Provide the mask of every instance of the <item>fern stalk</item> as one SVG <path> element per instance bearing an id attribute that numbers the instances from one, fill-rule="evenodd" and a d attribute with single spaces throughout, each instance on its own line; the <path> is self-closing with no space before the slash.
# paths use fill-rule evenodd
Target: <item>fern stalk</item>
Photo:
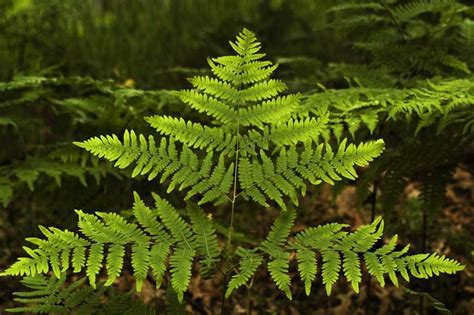
<path id="1" fill-rule="evenodd" d="M 238 102 L 236 114 L 237 115 L 236 134 L 236 140 L 235 159 L 234 174 L 233 191 L 233 195 L 231 203 L 231 216 L 228 236 L 227 243 L 227 248 L 230 249 L 233 229 L 234 216 L 235 208 L 235 204 L 237 196 L 237 189 L 238 171 L 239 149 L 239 145 L 240 123 L 240 111 L 238 110 L 240 106 L 240 101 Z M 238 89 L 240 91 L 240 83 Z"/>

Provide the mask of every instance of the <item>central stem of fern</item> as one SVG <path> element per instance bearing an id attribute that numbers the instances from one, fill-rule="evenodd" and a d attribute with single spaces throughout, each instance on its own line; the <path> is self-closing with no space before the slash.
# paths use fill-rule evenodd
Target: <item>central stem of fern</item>
<path id="1" fill-rule="evenodd" d="M 236 137 L 236 145 L 235 154 L 234 173 L 233 194 L 231 202 L 231 217 L 228 235 L 227 242 L 227 249 L 229 249 L 231 244 L 232 235 L 233 229 L 234 216 L 235 208 L 235 204 L 237 196 L 237 188 L 238 168 L 239 146 L 240 123 L 240 116 L 239 112 L 240 100 L 238 104 L 237 102 L 237 114 Z M 240 91 L 240 84 L 238 90 Z"/>

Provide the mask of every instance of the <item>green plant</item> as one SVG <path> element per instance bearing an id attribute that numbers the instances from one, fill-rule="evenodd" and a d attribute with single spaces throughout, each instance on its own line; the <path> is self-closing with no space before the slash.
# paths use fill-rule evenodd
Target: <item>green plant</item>
<path id="1" fill-rule="evenodd" d="M 76 144 L 97 156 L 112 161 L 118 169 L 133 166 L 132 176 L 147 175 L 150 180 L 161 174 L 161 183 L 166 183 L 169 192 L 178 189 L 187 191 L 189 222 L 167 201 L 154 193 L 155 207 L 149 209 L 136 193 L 132 220 L 126 220 L 118 214 L 100 212 L 88 214 L 78 210 L 80 235 L 66 230 L 40 227 L 46 239 L 28 238 L 37 248 L 24 247 L 30 257 L 22 257 L 1 275 L 33 275 L 47 272 L 51 269 L 56 277 L 71 269 L 76 273 L 84 269 L 92 287 L 96 286 L 97 278 L 104 265 L 107 272 L 106 285 L 112 285 L 123 269 L 127 248 L 131 246 L 131 264 L 138 291 L 151 270 L 158 287 L 167 268 L 171 275 L 170 283 L 181 301 L 191 279 L 194 257 L 200 256 L 201 273 L 212 276 L 216 267 L 229 279 L 225 289 L 227 297 L 251 279 L 260 265 L 265 264 L 277 287 L 291 299 L 291 278 L 289 272 L 291 253 L 296 253 L 298 269 L 308 295 L 316 278 L 319 256 L 323 282 L 329 295 L 334 283 L 339 279 L 341 269 L 357 293 L 362 274 L 361 259 L 369 272 L 383 286 L 385 274 L 398 286 L 397 272 L 408 281 L 410 274 L 415 277 L 426 278 L 443 273 L 454 273 L 464 268 L 460 263 L 436 254 L 405 255 L 409 249 L 396 250 L 396 236 L 380 248 L 376 243 L 383 235 L 384 224 L 381 218 L 352 232 L 341 231 L 347 225 L 334 223 L 305 229 L 293 236 L 291 232 L 296 216 L 299 195 L 306 191 L 307 184 L 329 183 L 358 177 L 354 166 L 365 166 L 381 154 L 385 143 L 381 140 L 350 144 L 343 138 L 336 145 L 328 135 L 329 114 L 316 118 L 298 118 L 300 95 L 278 96 L 286 87 L 282 81 L 268 78 L 277 67 L 261 59 L 266 55 L 259 52 L 260 44 L 253 33 L 244 29 L 231 44 L 237 55 L 212 58 L 208 60 L 215 77 L 196 77 L 190 80 L 195 89 L 176 92 L 177 96 L 192 108 L 206 115 L 199 122 L 166 116 L 146 117 L 147 122 L 163 136 L 159 140 L 126 130 L 122 141 L 115 135 L 95 137 Z M 282 211 L 265 239 L 253 248 L 241 241 L 236 248 L 233 240 L 236 203 L 241 198 L 268 207 L 277 205 Z M 221 243 L 216 231 L 217 227 L 199 206 L 212 203 L 230 207 L 230 222 Z M 234 273 L 233 262 L 238 262 L 238 271 Z"/>
<path id="2" fill-rule="evenodd" d="M 52 78 L 32 76 L 26 77 L 17 76 L 12 82 L 0 83 L 0 140 L 9 142 L 0 155 L 0 205 L 5 207 L 23 197 L 25 188 L 34 191 L 37 182 L 48 183 L 44 178 L 49 177 L 60 187 L 63 181 L 69 177 L 76 177 L 84 187 L 90 178 L 94 178 L 98 186 L 105 177 L 120 177 L 128 175 L 113 168 L 109 165 L 73 146 L 71 142 L 77 134 L 88 134 L 92 130 L 120 130 L 123 125 L 131 124 L 138 127 L 136 116 L 141 117 L 144 113 L 151 112 L 150 107 L 162 107 L 170 97 L 165 91 L 146 92 L 118 86 L 113 81 L 98 81 L 88 78 L 73 77 L 63 78 Z"/>
<path id="3" fill-rule="evenodd" d="M 27 304 L 29 306 L 8 309 L 9 312 L 18 313 L 23 313 L 27 312 L 34 313 L 68 313 L 73 312 L 77 314 L 155 314 L 154 310 L 140 302 L 131 299 L 131 293 L 119 294 L 115 293 L 112 288 L 107 289 L 104 285 L 96 289 L 90 287 L 84 284 L 86 279 L 82 278 L 78 279 L 72 284 L 64 286 L 66 279 L 66 275 L 64 274 L 58 278 L 54 277 L 36 276 L 26 277 L 21 281 L 23 285 L 32 290 L 28 291 L 15 293 L 15 301 Z M 103 300 L 104 293 L 107 293 L 107 298 L 105 302 Z"/>
<path id="4" fill-rule="evenodd" d="M 340 30 L 348 39 L 357 54 L 357 59 L 347 64 L 341 64 L 337 66 L 347 76 L 356 77 L 365 84 L 372 86 L 390 86 L 395 84 L 399 86 L 410 86 L 420 79 L 438 76 L 446 76 L 459 77 L 470 73 L 473 65 L 472 53 L 473 33 L 473 9 L 460 1 L 450 0 L 382 1 L 358 0 L 334 5 L 328 12 L 332 17 L 332 25 Z"/>

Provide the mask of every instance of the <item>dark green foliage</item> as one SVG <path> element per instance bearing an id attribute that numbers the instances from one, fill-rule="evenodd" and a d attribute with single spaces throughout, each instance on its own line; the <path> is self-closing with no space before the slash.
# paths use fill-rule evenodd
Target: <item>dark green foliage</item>
<path id="1" fill-rule="evenodd" d="M 15 313 L 39 313 L 72 314 L 100 314 L 155 314 L 155 311 L 145 305 L 140 301 L 132 299 L 131 294 L 117 294 L 111 289 L 107 290 L 102 286 L 96 289 L 84 285 L 85 278 L 76 279 L 72 284 L 65 285 L 66 276 L 62 275 L 59 279 L 54 277 L 36 276 L 26 277 L 21 281 L 23 285 L 32 290 L 28 291 L 15 292 L 15 300 L 21 303 L 28 304 L 28 306 L 8 309 L 7 311 Z M 105 302 L 102 297 L 104 293 L 108 293 Z"/>
<path id="2" fill-rule="evenodd" d="M 471 8 L 460 1 L 450 0 L 441 0 L 389 1 L 374 2 L 369 0 L 346 2 L 332 7 L 328 12 L 333 18 L 333 26 L 344 29 L 355 51 L 360 52 L 361 56 L 368 55 L 371 68 L 343 64 L 339 67 L 346 75 L 358 77 L 361 81 L 370 85 L 391 84 L 396 83 L 404 85 L 409 85 L 416 83 L 416 79 L 444 75 L 462 76 L 471 72 L 472 62 L 472 55 L 466 52 L 472 52 L 472 36 L 473 12 Z"/>
<path id="3" fill-rule="evenodd" d="M 415 207 L 423 213 L 424 219 L 433 220 L 443 205 L 443 194 L 453 172 L 469 147 L 474 132 L 472 68 L 472 9 L 458 2 L 445 0 L 345 2 L 327 11 L 327 18 L 341 28 L 317 32 L 350 38 L 356 56 L 334 56 L 336 64 L 314 63 L 314 56 L 282 57 L 280 65 L 267 60 L 255 35 L 245 28 L 230 45 L 235 54 L 208 58 L 209 70 L 174 69 L 205 43 L 210 52 L 223 53 L 211 40 L 224 23 L 229 33 L 236 6 L 262 26 L 268 12 L 308 11 L 305 1 L 242 1 L 237 3 L 184 1 L 180 2 L 158 1 L 164 8 L 152 11 L 153 2 L 145 1 L 125 6 L 101 3 L 100 10 L 89 10 L 99 3 L 91 0 L 73 8 L 67 0 L 50 7 L 40 1 L 15 5 L 0 18 L 10 31 L 20 17 L 38 27 L 49 11 L 34 16 L 35 8 L 48 8 L 60 13 L 45 28 L 64 24 L 62 13 L 75 11 L 88 17 L 69 24 L 64 32 L 66 40 L 82 38 L 64 51 L 67 56 L 77 56 L 77 64 L 84 64 L 79 49 L 86 38 L 92 42 L 90 55 L 104 64 L 93 72 L 98 76 L 111 72 L 124 84 L 82 78 L 17 77 L 12 81 L 0 84 L 0 136 L 15 144 L 0 154 L 0 201 L 6 206 L 29 196 L 25 188 L 50 192 L 66 190 L 72 176 L 85 186 L 94 178 L 96 190 L 86 187 L 83 193 L 99 195 L 106 209 L 128 207 L 127 193 L 135 189 L 127 179 L 133 178 L 140 190 L 154 190 L 155 207 L 148 207 L 135 191 L 133 208 L 120 213 L 102 212 L 88 213 L 77 209 L 79 232 L 40 226 L 43 236 L 27 238 L 34 246 L 1 274 L 23 276 L 25 285 L 38 292 L 17 293 L 20 303 L 28 304 L 15 312 L 80 312 L 82 307 L 89 313 L 154 313 L 154 309 L 132 299 L 132 293 L 115 293 L 111 287 L 126 272 L 133 276 L 138 292 L 148 280 L 160 288 L 165 281 L 167 313 L 183 315 L 190 279 L 198 273 L 203 279 L 224 275 L 223 295 L 228 298 L 242 286 L 251 287 L 260 268 L 264 267 L 274 285 L 292 300 L 293 264 L 308 296 L 314 283 L 320 280 L 329 296 L 342 274 L 358 294 L 365 270 L 383 286 L 387 277 L 397 287 L 401 278 L 429 278 L 444 273 L 453 274 L 465 268 L 460 262 L 435 253 L 407 255 L 408 247 L 397 248 L 397 234 L 383 245 L 384 221 L 380 218 L 349 233 L 345 224 L 332 223 L 295 229 L 298 205 L 309 187 L 323 183 L 337 186 L 333 194 L 360 176 L 359 167 L 366 167 L 357 183 L 360 208 L 370 196 L 374 212 L 381 203 L 390 235 L 399 199 L 409 181 L 420 184 L 421 193 Z M 282 210 L 262 241 L 238 231 L 243 227 L 234 226 L 234 216 L 254 215 L 255 205 Z M 275 41 L 285 43 L 285 51 L 292 51 L 298 45 L 297 34 L 306 34 L 302 41 L 307 46 L 315 31 L 305 21 L 313 15 L 308 12 Z M 189 80 L 192 89 L 145 91 L 131 88 L 138 73 L 137 60 L 148 60 L 145 74 L 136 78 L 139 84 L 151 86 L 154 77 L 168 86 L 178 86 L 183 72 L 197 74 Z M 123 52 L 106 39 L 111 30 L 118 33 L 127 29 L 143 38 L 119 44 L 127 51 L 131 46 L 140 54 L 129 53 L 126 60 L 117 56 Z M 18 51 L 18 63 L 9 70 L 31 69 L 39 55 Z M 84 273 L 87 277 L 65 287 L 65 273 Z M 122 191 L 119 199 L 108 202 L 105 196 L 111 187 Z M 313 66 L 297 75 L 290 74 L 299 63 Z M 147 26 L 159 16 L 160 32 L 151 32 Z M 77 69 L 68 58 L 62 71 L 76 73 Z M 98 209 L 87 197 L 81 203 L 84 209 Z M 276 69 L 291 80 L 289 86 L 274 74 Z M 195 27 L 211 16 L 206 32 Z M 140 12 L 137 19 L 129 20 L 127 11 Z M 32 44 L 25 34 L 19 46 Z M 0 47 L 12 39 L 0 37 Z M 173 206 L 183 201 L 187 202 L 185 209 Z M 158 177 L 168 196 L 156 185 Z M 346 83 L 338 81 L 342 70 Z M 47 57 L 37 63 L 51 64 Z M 176 15 L 184 23 L 176 26 Z M 103 47 L 114 47 L 118 55 Z M 39 275 L 51 272 L 51 279 Z M 160 48 L 150 48 L 154 40 Z M 227 14 L 215 14 L 227 8 Z M 177 52 L 173 56 L 164 47 Z M 87 38 L 83 33 L 97 33 Z M 223 224 L 230 215 L 230 225 Z"/>
<path id="4" fill-rule="evenodd" d="M 49 176 L 60 188 L 64 177 L 76 177 L 84 187 L 93 178 L 98 186 L 105 177 L 121 177 L 127 173 L 117 171 L 109 165 L 79 150 L 70 144 L 76 134 L 87 133 L 97 128 L 108 130 L 117 130 L 126 122 L 131 123 L 144 112 L 152 112 L 162 105 L 170 96 L 165 92 L 147 92 L 119 87 L 112 82 L 103 82 L 85 78 L 74 78 L 17 77 L 14 81 L 0 84 L 0 138 L 10 144 L 0 154 L 0 202 L 5 208 L 12 200 L 23 197 L 26 186 L 32 192 L 35 188 L 35 183 Z"/>

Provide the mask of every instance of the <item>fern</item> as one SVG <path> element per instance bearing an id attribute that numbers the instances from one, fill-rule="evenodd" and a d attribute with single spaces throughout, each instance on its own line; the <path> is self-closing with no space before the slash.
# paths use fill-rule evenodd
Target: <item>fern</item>
<path id="1" fill-rule="evenodd" d="M 292 294 L 290 263 L 296 257 L 297 268 L 308 296 L 319 272 L 328 296 L 342 272 L 355 291 L 359 291 L 363 267 L 384 286 L 386 276 L 397 286 L 399 274 L 408 281 L 410 276 L 428 278 L 441 273 L 452 274 L 465 268 L 459 262 L 434 254 L 406 255 L 408 247 L 396 251 L 396 235 L 385 245 L 377 249 L 376 244 L 383 236 L 384 224 L 381 218 L 352 232 L 343 231 L 346 225 L 334 223 L 307 228 L 292 236 L 297 211 L 286 202 L 287 196 L 297 206 L 300 193 L 304 195 L 308 184 L 316 185 L 322 182 L 333 184 L 344 179 L 357 179 L 356 166 L 365 167 L 382 153 L 385 143 L 381 139 L 357 144 L 349 143 L 341 127 L 347 123 L 353 136 L 360 125 L 365 124 L 372 133 L 379 122 L 379 114 L 385 113 L 392 119 L 417 114 L 423 126 L 428 126 L 424 115 L 444 113 L 445 100 L 439 107 L 432 99 L 429 88 L 397 92 L 389 89 L 335 92 L 327 91 L 324 95 L 332 95 L 320 108 L 308 103 L 301 105 L 302 95 L 282 95 L 287 86 L 281 81 L 269 78 L 277 66 L 263 59 L 260 44 L 253 33 L 244 29 L 230 45 L 237 55 L 210 58 L 208 62 L 215 77 L 199 76 L 190 80 L 193 89 L 173 93 L 183 102 L 209 118 L 195 121 L 169 116 L 153 116 L 145 119 L 160 135 L 160 139 L 127 129 L 121 140 L 114 134 L 95 137 L 75 144 L 99 158 L 114 162 L 118 169 L 132 168 L 132 176 L 147 176 L 150 181 L 160 175 L 160 182 L 168 185 L 168 193 L 176 189 L 186 191 L 185 200 L 198 196 L 198 205 L 210 202 L 217 204 L 229 201 L 232 205 L 230 228 L 226 230 L 191 202 L 188 207 L 189 221 L 166 200 L 153 193 L 155 208 L 149 208 L 135 192 L 131 220 L 114 213 L 97 212 L 92 215 L 77 209 L 79 233 L 40 226 L 44 238 L 28 238 L 35 248 L 23 247 L 28 256 L 21 257 L 0 275 L 33 276 L 51 271 L 57 279 L 68 271 L 85 273 L 92 288 L 112 285 L 129 265 L 138 291 L 151 274 L 159 288 L 166 271 L 170 274 L 168 290 L 181 304 L 192 277 L 195 258 L 200 257 L 201 274 L 211 276 L 223 257 L 229 262 L 238 256 L 239 260 L 224 292 L 226 297 L 253 279 L 260 266 L 264 265 L 276 286 L 291 300 Z M 249 249 L 239 245 L 234 253 L 231 245 L 235 202 L 239 197 L 256 202 L 268 208 L 273 200 L 282 211 L 273 224 L 265 240 Z M 228 232 L 227 247 L 221 248 L 216 230 Z M 403 107 L 406 100 L 420 96 L 426 99 L 426 103 L 414 105 Z M 223 271 L 227 278 L 235 267 Z M 337 143 L 331 141 L 331 132 L 336 134 Z M 320 95 L 305 100 L 319 99 Z"/>
<path id="2" fill-rule="evenodd" d="M 70 269 L 77 273 L 84 268 L 92 288 L 96 287 L 97 276 L 104 266 L 107 271 L 107 280 L 104 285 L 111 285 L 124 267 L 125 247 L 131 246 L 131 262 L 137 290 L 141 290 L 141 284 L 151 270 L 158 286 L 166 268 L 166 258 L 169 257 L 170 282 L 180 302 L 190 282 L 194 257 L 198 253 L 201 257 L 205 274 L 220 256 L 212 222 L 196 207 L 191 208 L 192 229 L 168 202 L 154 194 L 157 209 L 148 209 L 136 194 L 133 212 L 138 224 L 126 221 L 118 215 L 98 212 L 94 215 L 78 211 L 81 236 L 69 231 L 40 227 L 46 239 L 32 238 L 26 239 L 38 247 L 34 249 L 23 247 L 29 256 L 21 258 L 1 274 L 34 276 L 52 270 L 54 275 L 60 279 L 62 273 Z M 227 298 L 238 288 L 247 283 L 264 261 L 275 284 L 291 299 L 291 277 L 289 273 L 290 258 L 296 254 L 300 276 L 304 283 L 306 294 L 310 294 L 312 284 L 316 278 L 318 264 L 321 265 L 322 281 L 329 296 L 342 271 L 357 293 L 362 277 L 361 260 L 365 263 L 367 269 L 384 287 L 386 274 L 398 287 L 398 273 L 408 282 L 411 275 L 418 278 L 427 278 L 444 273 L 452 274 L 465 268 L 460 263 L 436 254 L 405 255 L 409 246 L 400 251 L 395 250 L 397 236 L 393 237 L 389 243 L 379 248 L 373 248 L 382 235 L 384 226 L 380 216 L 370 225 L 360 227 L 352 233 L 341 231 L 346 225 L 333 223 L 305 229 L 295 235 L 293 241 L 289 237 L 296 215 L 292 207 L 278 217 L 266 239 L 255 249 L 238 248 L 236 254 L 240 259 L 238 271 L 229 281 L 226 292 Z M 317 252 L 321 257 L 322 262 L 318 263 Z"/>
<path id="3" fill-rule="evenodd" d="M 238 175 L 239 195 L 258 201 L 261 205 L 268 205 L 268 200 L 274 200 L 281 208 L 286 209 L 282 196 L 288 196 L 297 204 L 296 189 L 305 189 L 305 182 L 316 184 L 322 180 L 331 184 L 345 177 L 353 179 L 357 176 L 353 166 L 364 166 L 380 154 L 383 149 L 382 141 L 362 143 L 356 146 L 343 141 L 334 155 L 331 146 L 320 143 L 321 137 L 327 130 L 327 119 L 323 117 L 313 118 L 293 118 L 299 109 L 300 94 L 278 95 L 287 88 L 283 82 L 268 78 L 276 68 L 271 62 L 262 60 L 265 54 L 259 53 L 260 45 L 253 33 L 244 29 L 231 44 L 237 55 L 209 59 L 209 64 L 216 77 L 199 76 L 189 80 L 195 89 L 175 92 L 178 97 L 192 108 L 213 118 L 213 126 L 168 116 L 153 116 L 145 119 L 162 137 L 159 143 L 152 136 L 146 137 L 133 131 L 125 131 L 122 141 L 115 135 L 95 137 L 75 144 L 85 149 L 96 156 L 115 162 L 115 167 L 124 168 L 134 165 L 132 176 L 147 175 L 150 181 L 161 173 L 161 183 L 169 178 L 168 191 L 187 189 L 186 200 L 195 195 L 200 196 L 199 204 L 210 202 L 218 204 L 234 199 L 227 196 L 231 191 L 234 175 Z M 279 151 L 280 156 L 276 167 L 271 160 L 271 155 Z M 300 147 L 304 147 L 304 154 L 297 153 Z"/>
<path id="4" fill-rule="evenodd" d="M 472 58 L 465 52 L 469 50 L 469 23 L 463 22 L 472 18 L 472 12 L 468 6 L 459 1 L 451 0 L 436 0 L 394 1 L 378 3 L 369 0 L 337 5 L 329 9 L 328 14 L 338 13 L 333 18 L 332 25 L 337 28 L 345 30 L 348 41 L 352 42 L 355 50 L 364 54 L 368 53 L 371 57 L 367 64 L 349 66 L 341 65 L 345 75 L 356 77 L 362 82 L 374 86 L 380 86 L 381 82 L 388 83 L 388 87 L 394 84 L 409 86 L 415 83 L 419 78 L 429 78 L 440 75 L 462 76 L 471 72 Z M 451 43 L 455 43 L 454 50 Z"/>
<path id="5" fill-rule="evenodd" d="M 85 285 L 86 278 L 80 278 L 71 284 L 65 285 L 66 276 L 62 275 L 60 278 L 40 276 L 26 277 L 21 281 L 23 285 L 32 290 L 29 291 L 14 292 L 15 301 L 27 305 L 26 306 L 7 309 L 8 312 L 17 313 L 44 313 L 67 314 L 73 312 L 76 314 L 155 314 L 155 312 L 151 307 L 144 305 L 141 301 L 132 299 L 131 295 L 127 293 L 117 294 L 112 289 L 107 290 L 104 286 L 94 289 Z M 103 295 L 108 295 L 104 302 Z"/>
<path id="6" fill-rule="evenodd" d="M 11 82 L 0 82 L 0 137 L 10 145 L 1 152 L 0 159 L 5 161 L 0 168 L 0 202 L 5 208 L 11 201 L 24 198 L 26 190 L 34 191 L 36 183 L 47 184 L 49 180 L 56 184 L 56 189 L 63 187 L 64 181 L 74 183 L 68 178 L 77 178 L 82 185 L 87 186 L 92 177 L 99 186 L 105 180 L 129 176 L 126 172 L 115 169 L 108 163 L 97 158 L 91 158 L 90 154 L 70 144 L 73 134 L 88 133 L 90 129 L 101 128 L 107 130 L 115 130 L 123 125 L 125 121 L 134 121 L 136 114 L 141 116 L 141 112 L 153 107 L 157 108 L 168 102 L 169 94 L 162 91 L 152 91 L 148 92 L 120 87 L 111 81 L 97 81 L 89 78 L 71 77 L 62 78 L 30 77 L 15 76 Z M 38 133 L 38 130 L 47 130 L 46 134 Z"/>
<path id="7" fill-rule="evenodd" d="M 232 294 L 232 292 L 248 282 L 251 277 L 253 276 L 257 269 L 262 263 L 262 258 L 253 251 L 249 250 L 239 247 L 236 252 L 237 256 L 241 257 L 239 264 L 239 271 L 237 274 L 233 275 L 227 286 L 226 292 L 225 294 L 227 298 Z"/>
<path id="8" fill-rule="evenodd" d="M 47 240 L 29 237 L 28 241 L 38 246 L 35 250 L 25 247 L 30 257 L 22 258 L 3 273 L 3 275 L 34 275 L 47 272 L 51 268 L 58 278 L 62 272 L 72 268 L 75 273 L 85 269 L 91 285 L 95 289 L 98 274 L 104 266 L 107 272 L 106 286 L 113 284 L 115 280 L 121 273 L 123 269 L 126 247 L 131 247 L 131 262 L 137 290 L 140 291 L 143 282 L 151 270 L 156 279 L 157 286 L 160 286 L 162 276 L 166 268 L 166 261 L 168 256 L 171 275 L 171 283 L 181 302 L 190 280 L 192 264 L 196 252 L 202 253 L 205 248 L 209 251 L 202 254 L 203 260 L 206 264 L 202 268 L 210 268 L 218 256 L 218 251 L 215 241 L 214 231 L 198 208 L 193 208 L 194 225 L 195 233 L 168 202 L 154 194 L 157 208 L 153 211 L 144 205 L 139 196 L 135 193 L 134 215 L 140 225 L 126 221 L 120 215 L 98 212 L 94 215 L 76 211 L 79 216 L 79 228 L 83 236 L 66 230 L 62 231 L 54 228 L 40 228 Z M 161 221 L 155 220 L 157 215 Z"/>
<path id="9" fill-rule="evenodd" d="M 365 166 L 374 158 L 379 155 L 383 148 L 383 142 L 379 141 L 363 143 L 358 146 L 351 144 L 346 147 L 346 139 L 339 146 L 335 154 L 330 146 L 321 144 L 314 148 L 309 145 L 299 154 L 293 147 L 287 150 L 282 149 L 275 163 L 261 150 L 261 160 L 255 158 L 251 161 L 247 158 L 241 158 L 239 165 L 239 178 L 244 196 L 249 197 L 267 207 L 265 195 L 270 199 L 275 200 L 281 208 L 286 209 L 286 205 L 282 198 L 283 195 L 289 196 L 296 205 L 298 203 L 296 189 L 300 189 L 304 192 L 306 188 L 304 181 L 308 181 L 313 184 L 317 184 L 323 181 L 332 184 L 343 177 L 353 179 L 357 176 L 353 165 Z"/>
<path id="10" fill-rule="evenodd" d="M 385 278 L 386 274 L 394 285 L 398 286 L 398 273 L 408 282 L 411 275 L 417 278 L 427 278 L 444 273 L 451 274 L 464 269 L 463 265 L 453 260 L 437 254 L 427 254 L 407 255 L 408 245 L 400 251 L 395 250 L 397 236 L 393 237 L 387 244 L 377 249 L 373 245 L 383 236 L 383 220 L 379 217 L 372 224 L 360 227 L 352 233 L 341 231 L 346 225 L 333 223 L 316 227 L 309 227 L 295 235 L 294 240 L 287 239 L 292 226 L 295 215 L 293 210 L 287 210 L 274 223 L 271 231 L 257 253 L 243 248 L 238 248 L 238 253 L 241 258 L 238 273 L 232 277 L 227 290 L 227 297 L 233 291 L 246 283 L 261 263 L 264 257 L 268 257 L 267 267 L 272 278 L 280 289 L 291 299 L 291 294 L 289 290 L 291 278 L 288 273 L 288 266 L 290 259 L 288 253 L 282 256 L 283 249 L 296 251 L 299 274 L 305 285 L 305 291 L 308 296 L 311 291 L 311 284 L 316 279 L 318 261 L 316 253 L 320 254 L 322 262 L 322 281 L 325 285 L 327 294 L 331 294 L 332 287 L 339 278 L 341 269 L 355 291 L 359 292 L 359 285 L 362 279 L 362 273 L 361 260 L 365 263 L 368 273 L 376 278 L 381 286 L 385 285 Z"/>
<path id="11" fill-rule="evenodd" d="M 213 274 L 214 268 L 219 256 L 220 251 L 216 236 L 216 231 L 210 219 L 197 207 L 193 207 L 189 209 L 189 213 L 192 224 L 192 228 L 196 236 L 196 241 L 198 245 L 198 251 L 201 257 L 201 274 L 204 276 L 209 276 Z"/>
<path id="12" fill-rule="evenodd" d="M 437 126 L 437 134 L 442 134 L 444 130 L 453 129 L 462 134 L 469 135 L 472 131 L 473 122 L 472 115 L 473 91 L 472 79 L 447 79 L 436 81 L 420 82 L 418 87 L 409 89 L 379 88 L 369 88 L 361 87 L 336 90 L 328 90 L 318 93 L 313 93 L 305 98 L 298 113 L 302 117 L 313 117 L 318 118 L 323 117 L 329 121 L 328 128 L 338 139 L 342 139 L 345 131 L 353 137 L 367 129 L 371 133 L 384 122 L 384 118 L 395 121 L 417 122 L 415 134 L 432 125 Z"/>

